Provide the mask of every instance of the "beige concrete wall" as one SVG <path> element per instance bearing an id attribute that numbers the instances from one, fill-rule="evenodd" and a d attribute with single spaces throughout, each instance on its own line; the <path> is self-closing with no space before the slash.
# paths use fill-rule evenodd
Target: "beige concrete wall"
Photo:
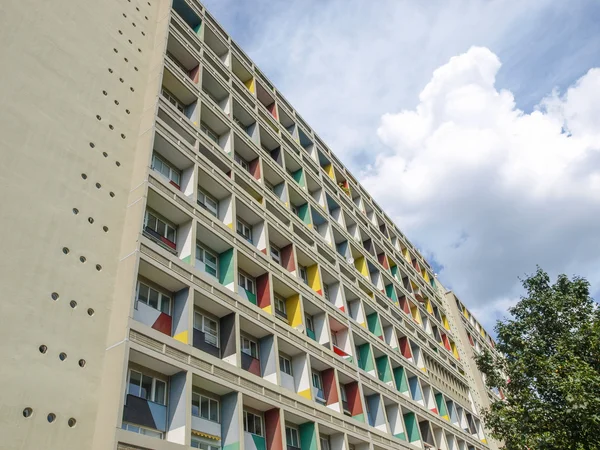
<path id="1" fill-rule="evenodd" d="M 0 433 L 3 449 L 82 449 L 82 443 L 91 442 L 95 429 L 107 340 L 127 206 L 146 87 L 157 22 L 159 0 L 51 1 L 7 0 L 0 3 L 0 80 L 0 127 L 0 188 L 2 195 L 0 225 L 4 238 L 0 268 L 0 285 L 3 293 L 0 309 L 0 379 L 3 385 L 0 400 Z M 22 410 L 27 407 L 34 409 L 31 418 L 23 418 Z M 57 415 L 53 424 L 46 421 L 49 413 Z M 37 349 L 40 345 L 48 346 L 45 355 Z M 74 427 L 67 426 L 70 418 L 77 420 Z M 62 351 L 68 356 L 63 362 L 58 357 Z M 85 359 L 85 368 L 77 363 Z"/>

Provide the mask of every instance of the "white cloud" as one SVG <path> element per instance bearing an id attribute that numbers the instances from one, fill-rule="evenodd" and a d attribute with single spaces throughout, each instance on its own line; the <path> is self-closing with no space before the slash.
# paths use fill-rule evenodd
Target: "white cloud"
<path id="1" fill-rule="evenodd" d="M 593 282 L 600 282 L 600 235 L 597 224 L 600 213 L 600 69 L 592 69 L 561 95 L 554 91 L 529 115 L 516 108 L 512 92 L 495 88 L 495 78 L 501 64 L 497 56 L 487 48 L 473 47 L 433 72 L 431 79 L 421 92 L 417 108 L 383 115 L 377 134 L 390 151 L 379 154 L 374 164 L 361 178 L 366 187 L 402 228 L 442 265 L 441 279 L 472 307 L 483 313 L 481 320 L 491 325 L 494 314 L 503 313 L 519 293 L 517 277 L 534 271 L 537 263 L 553 274 L 564 272 L 585 275 Z"/>

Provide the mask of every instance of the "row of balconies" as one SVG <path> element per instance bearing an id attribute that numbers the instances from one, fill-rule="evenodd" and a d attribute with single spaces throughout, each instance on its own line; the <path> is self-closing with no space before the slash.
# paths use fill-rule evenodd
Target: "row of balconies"
<path id="1" fill-rule="evenodd" d="M 245 132 L 249 140 L 270 154 L 282 152 L 277 140 L 272 138 L 270 127 L 258 126 L 255 113 L 247 110 L 243 100 L 234 95 L 229 94 L 231 81 L 219 78 L 213 70 L 205 67 L 200 71 L 200 62 L 182 42 L 180 36 L 173 33 L 169 38 L 167 50 L 167 62 L 173 61 L 173 67 L 180 67 L 190 80 L 200 85 L 200 89 L 186 89 L 180 78 L 173 75 L 175 71 L 168 63 L 165 70 L 164 87 L 166 95 L 175 101 L 174 105 L 194 123 L 199 124 L 202 130 L 219 146 L 227 152 L 231 152 L 231 147 L 235 145 L 230 136 L 232 128 L 209 108 L 198 108 L 198 91 L 202 92 L 218 108 Z M 316 167 L 320 166 L 327 179 L 332 181 L 336 197 L 325 198 L 322 192 L 315 192 L 310 188 L 316 185 L 318 191 L 320 186 L 319 177 L 315 180 L 310 172 L 303 173 L 301 166 L 290 157 L 280 159 L 280 165 L 285 165 L 283 159 L 288 159 L 288 167 L 284 168 L 290 174 L 312 194 L 316 196 L 322 207 L 331 210 L 342 210 L 339 202 L 352 205 L 366 217 L 367 222 L 361 217 L 359 221 L 372 233 L 376 230 L 395 247 L 423 278 L 425 282 L 435 287 L 435 282 L 431 271 L 423 260 L 420 264 L 418 254 L 412 252 L 407 245 L 402 244 L 402 240 L 390 230 L 392 226 L 378 216 L 373 207 L 363 201 L 360 192 L 352 193 L 351 184 L 342 171 L 332 164 L 325 153 L 317 148 L 306 134 L 299 128 L 297 133 L 291 133 L 292 141 L 297 143 L 287 146 L 299 154 L 298 146 L 307 152 Z M 246 77 L 250 76 L 249 72 L 243 76 L 237 71 L 238 78 L 252 94 L 256 95 L 259 102 L 273 118 L 279 120 L 281 125 L 288 130 L 294 126 L 292 119 L 283 111 L 280 115 L 274 112 L 275 99 L 262 87 Z M 259 155 L 251 148 L 246 150 L 245 137 L 238 139 L 239 155 L 241 159 L 248 161 Z M 348 227 L 357 240 L 361 241 L 360 225 L 354 219 L 349 219 Z M 271 186 L 278 186 L 281 174 L 271 174 L 272 180 L 265 180 Z M 340 222 L 349 215 L 339 212 L 334 214 Z M 363 230 L 365 236 L 370 235 Z"/>
<path id="2" fill-rule="evenodd" d="M 294 238 L 270 225 L 250 206 L 238 199 L 234 202 L 232 192 L 225 188 L 208 173 L 199 169 L 162 135 L 157 133 L 152 161 L 152 168 L 188 197 L 196 196 L 198 204 L 224 224 L 237 231 L 250 244 L 265 254 L 269 251 L 271 257 L 294 275 L 306 274 L 306 268 L 317 265 L 313 289 L 326 297 L 330 290 L 338 291 L 339 282 L 325 267 L 294 244 Z M 346 240 L 339 227 L 330 223 L 333 210 L 328 217 L 311 204 L 294 205 L 294 188 L 283 180 L 278 186 L 281 192 L 290 192 L 291 208 L 306 225 L 315 229 L 322 237 L 336 240 L 335 248 L 342 259 L 354 265 L 355 270 L 369 281 L 394 304 L 410 317 L 439 343 L 451 352 L 451 340 L 448 336 L 449 326 L 446 316 L 440 313 L 439 309 L 397 265 L 383 253 L 372 259 L 359 251 L 356 245 Z M 189 243 L 192 232 L 191 219 L 167 208 L 161 213 L 162 202 L 153 202 L 151 197 L 149 204 L 153 215 L 159 217 L 172 236 L 172 241 L 166 243 L 172 250 L 177 251 L 177 240 Z M 251 173 L 262 173 L 258 158 L 247 163 L 236 156 L 236 162 Z M 348 309 L 354 295 L 349 295 L 345 303 L 341 294 L 330 300 L 341 310 Z M 365 250 L 372 250 L 374 246 L 370 238 L 363 242 Z M 152 227 L 147 227 L 147 232 L 152 233 Z M 189 256 L 188 252 L 184 252 L 182 258 Z M 164 242 L 165 236 L 157 236 Z M 356 311 L 357 321 L 360 312 Z"/>
<path id="3" fill-rule="evenodd" d="M 282 408 L 261 396 L 239 392 L 225 381 L 230 377 L 216 378 L 196 373 L 190 373 L 164 360 L 159 360 L 143 352 L 131 349 L 129 356 L 129 363 L 125 383 L 126 389 L 122 420 L 122 429 L 145 435 L 148 448 L 152 446 L 151 439 L 164 439 L 171 442 L 193 447 L 213 446 L 214 450 L 243 442 L 243 449 L 282 449 L 284 445 L 290 450 L 312 448 L 331 449 L 338 448 L 351 450 L 369 441 L 358 441 L 355 435 L 345 437 L 343 429 L 317 423 L 294 407 Z M 279 358 L 280 371 L 302 370 L 300 381 L 314 397 L 315 402 L 336 411 L 343 410 L 344 414 L 381 432 L 420 448 L 477 448 L 471 443 L 475 440 L 486 443 L 479 419 L 438 391 L 426 406 L 449 425 L 442 427 L 437 420 L 432 420 L 424 410 L 395 402 L 383 396 L 370 386 L 348 379 L 336 386 L 336 372 L 333 368 L 321 369 L 316 359 L 308 370 L 301 360 L 293 359 L 289 370 Z M 283 377 L 280 385 L 286 390 L 290 381 Z M 303 435 L 307 432 L 318 439 L 317 443 Z M 120 441 L 127 441 L 127 435 L 120 435 Z M 260 345 L 261 350 L 269 345 L 263 341 Z M 410 378 L 408 389 L 412 389 Z"/>

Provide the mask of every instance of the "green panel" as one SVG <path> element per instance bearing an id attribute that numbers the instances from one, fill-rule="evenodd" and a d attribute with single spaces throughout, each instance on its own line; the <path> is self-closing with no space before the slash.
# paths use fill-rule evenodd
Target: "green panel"
<path id="1" fill-rule="evenodd" d="M 182 259 L 185 263 L 190 264 L 191 259 L 191 255 L 189 255 L 183 258 Z"/>
<path id="2" fill-rule="evenodd" d="M 306 187 L 304 172 L 302 168 L 301 168 L 296 171 L 297 172 L 292 173 L 292 176 L 297 183 L 302 187 Z"/>
<path id="3" fill-rule="evenodd" d="M 398 273 L 399 271 L 398 266 L 394 266 L 390 269 L 392 274 L 398 281 Z"/>
<path id="4" fill-rule="evenodd" d="M 411 412 L 404 414 L 404 419 L 406 427 L 406 431 L 408 436 L 408 441 L 412 443 L 413 442 L 422 440 L 421 439 L 418 424 L 415 414 Z"/>
<path id="5" fill-rule="evenodd" d="M 438 411 L 440 416 L 445 417 L 443 416 L 448 416 L 448 414 L 445 401 L 444 400 L 443 396 L 441 393 L 437 393 L 436 395 L 435 393 L 435 398 Z"/>
<path id="6" fill-rule="evenodd" d="M 365 421 L 364 413 L 361 413 L 351 417 L 356 420 L 364 423 Z"/>
<path id="7" fill-rule="evenodd" d="M 219 283 L 223 285 L 227 285 L 234 282 L 234 253 L 233 248 L 227 250 L 219 255 L 218 261 L 219 277 Z"/>
<path id="8" fill-rule="evenodd" d="M 374 365 L 372 357 L 370 344 L 366 343 L 357 347 L 357 351 L 359 356 L 359 367 L 364 370 L 368 372 L 374 370 Z"/>
<path id="9" fill-rule="evenodd" d="M 314 422 L 307 422 L 299 426 L 300 442 L 300 446 L 301 450 L 317 450 L 317 441 L 316 428 Z"/>
<path id="10" fill-rule="evenodd" d="M 407 381 L 404 367 L 396 367 L 398 368 L 394 368 L 394 375 L 396 387 L 399 392 L 404 393 L 409 391 L 408 383 Z"/>
<path id="11" fill-rule="evenodd" d="M 396 303 L 398 300 L 396 292 L 393 285 L 391 284 L 390 284 L 385 287 L 387 297 L 391 299 L 392 301 Z"/>
<path id="12" fill-rule="evenodd" d="M 199 34 L 201 30 L 201 23 L 199 24 L 195 27 L 193 29 L 196 34 Z"/>
<path id="13" fill-rule="evenodd" d="M 222 447 L 223 450 L 239 450 L 240 446 L 240 444 L 239 442 L 236 442 L 229 444 Z"/>
<path id="14" fill-rule="evenodd" d="M 247 290 L 245 290 L 246 295 L 248 299 L 252 304 L 257 305 L 257 298 L 255 294 Z"/>
<path id="15" fill-rule="evenodd" d="M 400 432 L 402 433 L 398 433 L 394 435 L 395 437 L 400 439 L 404 441 L 406 441 L 406 436 L 404 432 Z"/>
<path id="16" fill-rule="evenodd" d="M 307 329 L 306 332 L 308 337 L 309 337 L 314 340 L 316 340 L 316 338 L 315 334 L 313 330 Z"/>
<path id="17" fill-rule="evenodd" d="M 310 212 L 308 203 L 305 203 L 297 208 L 298 214 L 301 219 L 304 223 L 304 224 L 309 225 L 311 224 Z"/>
<path id="18" fill-rule="evenodd" d="M 252 438 L 256 447 L 257 450 L 266 450 L 266 441 L 263 437 L 252 434 Z"/>
<path id="19" fill-rule="evenodd" d="M 377 368 L 378 376 L 381 381 L 386 382 L 392 381 L 391 369 L 389 364 L 387 354 L 376 359 L 376 364 Z"/>
<path id="20" fill-rule="evenodd" d="M 383 334 L 381 324 L 377 313 L 374 313 L 367 315 L 367 321 L 369 330 L 376 336 L 380 338 Z"/>

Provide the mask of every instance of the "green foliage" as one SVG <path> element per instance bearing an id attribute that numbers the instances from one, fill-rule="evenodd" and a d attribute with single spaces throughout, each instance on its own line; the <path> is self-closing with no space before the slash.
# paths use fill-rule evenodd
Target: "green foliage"
<path id="1" fill-rule="evenodd" d="M 507 450 L 569 450 L 600 449 L 600 310 L 589 294 L 589 283 L 583 278 L 575 277 L 571 280 L 565 275 L 559 276 L 555 284 L 551 284 L 549 275 L 538 267 L 537 272 L 522 282 L 527 294 L 510 311 L 511 318 L 497 323 L 497 350 L 503 358 L 486 351 L 477 357 L 477 365 L 486 376 L 486 384 L 491 388 L 500 388 L 506 396 L 505 401 L 495 401 L 483 415 L 487 427 L 495 439 L 503 441 Z"/>

